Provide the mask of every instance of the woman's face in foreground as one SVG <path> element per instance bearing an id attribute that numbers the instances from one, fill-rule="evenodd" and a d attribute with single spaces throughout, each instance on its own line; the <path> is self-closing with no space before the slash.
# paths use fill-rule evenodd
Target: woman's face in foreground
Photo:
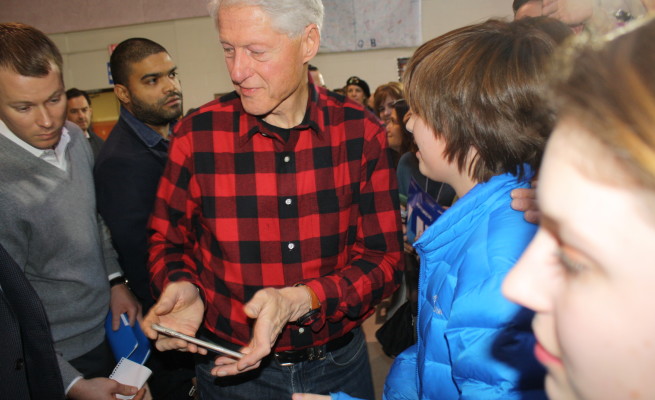
<path id="1" fill-rule="evenodd" d="M 546 388 L 550 399 L 575 399 L 602 400 L 655 398 L 655 315 L 655 258 L 652 253 L 655 242 L 654 192 L 635 185 L 627 187 L 627 179 L 616 179 L 617 168 L 607 151 L 576 124 L 564 121 L 557 126 L 548 144 L 540 175 L 538 196 L 542 217 L 538 233 L 504 283 L 504 292 L 508 298 L 535 311 L 533 326 L 538 343 L 535 349 L 536 357 L 547 367 Z"/>

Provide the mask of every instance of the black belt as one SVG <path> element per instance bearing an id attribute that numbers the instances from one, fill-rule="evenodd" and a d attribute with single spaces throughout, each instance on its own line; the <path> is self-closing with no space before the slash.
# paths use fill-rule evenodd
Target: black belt
<path id="1" fill-rule="evenodd" d="M 324 359 L 328 353 L 341 349 L 350 343 L 354 337 L 353 331 L 350 331 L 344 335 L 330 341 L 325 344 L 297 350 L 279 351 L 272 354 L 277 359 L 280 364 L 284 366 L 299 363 L 303 361 L 310 361 Z M 201 328 L 202 333 L 200 337 L 206 337 L 211 341 L 232 350 L 238 351 L 241 347 L 218 337 L 206 329 Z"/>
<path id="2" fill-rule="evenodd" d="M 354 337 L 353 332 L 348 332 L 348 333 L 325 344 L 302 349 L 298 350 L 294 350 L 274 352 L 274 356 L 281 365 L 285 366 L 307 361 L 320 360 L 325 358 L 328 353 L 341 349 L 350 343 Z"/>

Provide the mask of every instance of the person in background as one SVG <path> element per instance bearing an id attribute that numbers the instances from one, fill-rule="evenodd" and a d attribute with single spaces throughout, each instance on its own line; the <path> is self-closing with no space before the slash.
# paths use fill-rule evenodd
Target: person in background
<path id="1" fill-rule="evenodd" d="M 74 88 L 72 88 L 66 91 L 67 105 L 67 119 L 79 126 L 88 140 L 95 159 L 105 141 L 91 129 L 92 113 L 91 103 L 89 95 L 84 91 Z"/>
<path id="2" fill-rule="evenodd" d="M 322 73 L 320 71 L 316 66 L 309 64 L 308 69 L 313 81 L 315 84 L 321 87 L 327 87 L 324 80 Z"/>
<path id="3" fill-rule="evenodd" d="M 525 18 L 515 22 L 520 23 L 532 25 L 532 26 L 543 31 L 547 34 L 560 46 L 564 44 L 566 40 L 570 38 L 574 35 L 574 31 L 569 26 L 558 20 L 550 17 L 542 16 Z"/>
<path id="4" fill-rule="evenodd" d="M 146 38 L 131 38 L 118 43 L 110 58 L 110 66 L 114 82 L 114 92 L 120 104 L 120 115 L 96 161 L 94 175 L 98 211 L 106 222 L 111 234 L 113 244 L 118 254 L 118 260 L 129 282 L 129 286 L 146 313 L 156 301 L 150 291 L 147 264 L 148 259 L 147 224 L 153 209 L 158 184 L 167 160 L 170 134 L 174 124 L 183 113 L 182 92 L 176 65 L 164 47 Z M 154 350 L 145 365 L 154 372 L 149 380 L 149 386 L 155 399 L 188 399 L 194 375 L 192 355 L 179 353 L 164 353 Z"/>
<path id="5" fill-rule="evenodd" d="M 553 118 L 543 99 L 547 63 L 557 45 L 549 36 L 529 25 L 491 20 L 457 29 L 430 41 L 418 48 L 409 61 L 403 80 L 406 98 L 412 111 L 407 127 L 413 134 L 418 147 L 419 168 L 427 177 L 448 182 L 460 198 L 414 244 L 421 260 L 418 299 L 418 342 L 395 358 L 385 385 L 384 399 L 543 399 L 543 371 L 532 354 L 535 341 L 530 329 L 531 312 L 506 300 L 501 293 L 502 281 L 535 233 L 536 227 L 524 220 L 522 214 L 511 209 L 509 193 L 514 188 L 527 186 L 538 164 L 547 137 L 552 127 Z M 293 400 L 305 400 L 315 398 L 298 395 Z"/>
<path id="6" fill-rule="evenodd" d="M 536 17 L 542 15 L 542 0 L 514 0 L 512 6 L 514 14 L 514 20 L 517 20 L 528 17 Z"/>
<path id="7" fill-rule="evenodd" d="M 0 27 L 0 242 L 22 270 L 41 299 L 51 326 L 54 345 L 66 395 L 72 399 L 114 399 L 116 394 L 135 395 L 138 389 L 107 378 L 117 364 L 105 337 L 105 318 L 111 309 L 113 329 L 118 329 L 122 313 L 127 313 L 131 325 L 140 315 L 140 306 L 127 287 L 106 227 L 97 213 L 92 174 L 93 154 L 79 126 L 66 121 L 66 101 L 62 70 L 63 62 L 60 52 L 47 36 L 33 27 L 18 23 L 2 23 Z M 146 393 L 143 388 L 138 399 Z"/>
<path id="8" fill-rule="evenodd" d="M 367 106 L 369 97 L 371 96 L 370 90 L 368 84 L 363 80 L 356 76 L 352 76 L 347 80 L 345 88 L 345 92 L 347 97 L 352 100 L 364 106 Z"/>
<path id="9" fill-rule="evenodd" d="M 411 133 L 407 132 L 405 126 L 403 119 L 409 110 L 407 103 L 404 99 L 400 99 L 393 102 L 391 114 L 385 126 L 387 133 L 387 139 L 390 149 L 394 152 L 392 157 L 394 167 L 398 166 L 398 161 L 402 155 L 414 148 Z"/>
<path id="10" fill-rule="evenodd" d="M 160 350 L 177 349 L 207 353 L 195 345 L 158 334 L 149 327 L 153 322 L 244 352 L 241 360 L 213 356 L 199 357 L 196 367 L 199 391 L 202 399 L 289 399 L 294 391 L 310 390 L 322 393 L 341 391 L 369 399 L 374 396 L 365 338 L 360 326 L 380 302 L 397 290 L 402 278 L 401 230 L 395 172 L 390 162 L 386 134 L 378 119 L 360 104 L 347 100 L 309 82 L 308 64 L 318 52 L 324 11 L 321 0 L 261 0 L 255 5 L 249 0 L 214 0 L 210 6 L 235 92 L 204 105 L 177 125 L 150 222 L 150 271 L 154 293 L 160 298 L 145 318 L 145 330 Z"/>
<path id="11" fill-rule="evenodd" d="M 543 0 L 542 7 L 542 15 L 558 19 L 571 27 L 576 34 L 586 30 L 594 34 L 604 34 L 624 25 L 627 22 L 643 15 L 649 10 L 653 10 L 654 0 L 603 0 L 599 1 L 589 0 Z"/>
<path id="12" fill-rule="evenodd" d="M 375 91 L 373 97 L 373 108 L 376 114 L 385 124 L 389 122 L 393 108 L 394 102 L 403 98 L 403 92 L 402 85 L 398 82 L 388 82 L 388 83 L 378 86 Z"/>
<path id="13" fill-rule="evenodd" d="M 552 91 L 558 122 L 546 149 L 537 190 L 542 214 L 539 231 L 519 261 L 506 278 L 502 289 L 508 298 L 535 311 L 533 326 L 537 341 L 534 352 L 547 369 L 546 390 L 550 399 L 610 400 L 636 398 L 655 398 L 655 389 L 650 372 L 655 370 L 655 348 L 651 345 L 655 330 L 655 323 L 649 313 L 655 303 L 652 293 L 655 277 L 652 259 L 652 245 L 655 241 L 655 68 L 655 20 L 651 19 L 608 41 L 579 44 L 573 51 L 568 51 L 557 65 Z"/>

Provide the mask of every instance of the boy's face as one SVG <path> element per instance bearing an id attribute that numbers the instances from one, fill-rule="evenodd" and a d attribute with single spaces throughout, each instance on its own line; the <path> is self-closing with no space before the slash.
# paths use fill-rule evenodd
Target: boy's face
<path id="1" fill-rule="evenodd" d="M 433 180 L 448 183 L 452 185 L 453 172 L 453 165 L 447 161 L 444 152 L 446 148 L 446 144 L 444 138 L 437 138 L 434 131 L 428 125 L 424 120 L 413 113 L 407 122 L 406 127 L 413 135 L 419 150 L 416 154 L 419 161 L 419 169 L 422 174 Z M 454 170 L 458 171 L 455 165 Z"/>
<path id="2" fill-rule="evenodd" d="M 28 144 L 39 149 L 47 149 L 52 148 L 59 142 L 66 115 L 66 104 L 65 91 L 62 76 L 58 68 L 53 66 L 48 74 L 43 77 L 33 77 L 23 76 L 16 72 L 5 68 L 0 68 L 0 118 L 15 135 Z"/>

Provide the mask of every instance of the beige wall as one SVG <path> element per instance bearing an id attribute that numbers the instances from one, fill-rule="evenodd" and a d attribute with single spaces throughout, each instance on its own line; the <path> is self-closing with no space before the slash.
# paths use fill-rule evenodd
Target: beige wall
<path id="1" fill-rule="evenodd" d="M 168 49 L 179 68 L 184 92 L 185 110 L 198 106 L 212 100 L 215 93 L 227 92 L 232 90 L 212 21 L 207 17 L 200 17 L 101 29 L 50 35 L 64 55 L 66 86 L 89 90 L 108 88 L 107 65 L 109 58 L 108 46 L 130 37 L 146 37 L 158 42 Z M 412 56 L 413 48 L 320 54 L 311 62 L 320 68 L 329 88 L 341 87 L 350 75 L 357 75 L 368 82 L 372 90 L 380 84 L 397 79 L 396 58 Z M 511 0 L 422 0 L 422 34 L 425 41 L 455 28 L 492 17 L 509 17 L 511 13 Z"/>

